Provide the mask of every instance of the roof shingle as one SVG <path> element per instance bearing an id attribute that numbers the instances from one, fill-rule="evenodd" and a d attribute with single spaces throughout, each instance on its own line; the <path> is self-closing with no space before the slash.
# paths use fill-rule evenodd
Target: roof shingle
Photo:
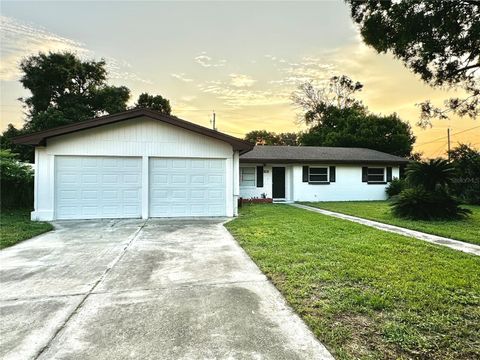
<path id="1" fill-rule="evenodd" d="M 255 162 L 308 163 L 363 163 L 406 164 L 410 160 L 379 151 L 363 148 L 333 147 L 297 146 L 255 146 L 254 149 L 240 156 L 240 162 Z"/>

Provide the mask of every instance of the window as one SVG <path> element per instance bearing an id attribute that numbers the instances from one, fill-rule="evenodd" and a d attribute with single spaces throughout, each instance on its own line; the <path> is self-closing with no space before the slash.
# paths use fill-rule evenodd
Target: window
<path id="1" fill-rule="evenodd" d="M 367 182 L 372 183 L 386 182 L 385 181 L 385 168 L 370 168 L 369 166 L 367 176 Z"/>
<path id="2" fill-rule="evenodd" d="M 255 186 L 256 168 L 254 167 L 244 167 L 240 168 L 240 186 Z"/>
<path id="3" fill-rule="evenodd" d="M 317 183 L 328 182 L 328 167 L 309 167 L 309 175 L 308 182 L 313 183 Z"/>

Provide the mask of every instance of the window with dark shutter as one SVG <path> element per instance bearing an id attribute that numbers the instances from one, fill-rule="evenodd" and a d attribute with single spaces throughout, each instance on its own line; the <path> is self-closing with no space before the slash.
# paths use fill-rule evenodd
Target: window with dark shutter
<path id="1" fill-rule="evenodd" d="M 391 182 L 392 180 L 392 167 L 387 167 L 387 171 L 386 180 L 387 182 Z"/>
<path id="2" fill-rule="evenodd" d="M 335 182 L 336 180 L 336 170 L 335 166 L 330 166 L 329 169 L 330 174 L 329 179 L 330 182 Z"/>
<path id="3" fill-rule="evenodd" d="M 368 182 L 368 167 L 362 167 L 362 182 Z"/>
<path id="4" fill-rule="evenodd" d="M 257 181 L 256 186 L 259 187 L 263 187 L 264 180 L 263 175 L 264 174 L 263 170 L 263 166 L 257 166 Z"/>
<path id="5" fill-rule="evenodd" d="M 308 182 L 309 171 L 309 167 L 307 166 L 303 166 L 302 181 L 303 182 Z"/>

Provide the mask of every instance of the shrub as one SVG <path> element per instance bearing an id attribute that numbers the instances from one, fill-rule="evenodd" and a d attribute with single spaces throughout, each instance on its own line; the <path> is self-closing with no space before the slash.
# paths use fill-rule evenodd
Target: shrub
<path id="1" fill-rule="evenodd" d="M 388 198 L 392 198 L 394 196 L 398 195 L 406 187 L 405 180 L 396 178 L 395 177 L 388 185 L 385 190 L 388 197 Z"/>
<path id="2" fill-rule="evenodd" d="M 16 159 L 16 155 L 11 153 L 9 150 L 0 150 L 0 209 L 32 208 L 33 204 L 33 171 L 30 166 L 21 163 Z"/>
<path id="3" fill-rule="evenodd" d="M 458 202 L 454 198 L 444 191 L 428 191 L 421 187 L 415 187 L 406 189 L 392 199 L 392 210 L 395 215 L 404 218 L 425 220 L 448 219 L 458 219 L 466 217 L 472 211 L 460 207 Z"/>

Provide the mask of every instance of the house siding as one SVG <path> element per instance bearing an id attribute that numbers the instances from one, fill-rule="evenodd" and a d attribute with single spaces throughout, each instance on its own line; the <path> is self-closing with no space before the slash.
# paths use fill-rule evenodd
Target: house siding
<path id="1" fill-rule="evenodd" d="M 49 139 L 46 147 L 36 147 L 35 188 L 35 210 L 32 214 L 32 220 L 51 220 L 55 218 L 54 210 L 55 170 L 55 156 L 63 155 L 70 156 L 107 156 L 142 157 L 142 180 L 148 178 L 148 161 L 149 157 L 200 158 L 207 158 L 224 159 L 226 163 L 226 216 L 234 216 L 239 192 L 238 185 L 238 152 L 234 151 L 231 144 L 168 124 L 144 117 L 134 119 L 77 132 Z M 143 183 L 142 188 L 142 217 L 148 217 L 148 206 L 144 203 L 148 196 L 148 183 Z"/>
<path id="2" fill-rule="evenodd" d="M 335 166 L 336 170 L 336 181 L 328 184 L 311 184 L 303 181 L 302 167 L 309 164 L 294 164 L 292 165 L 284 165 L 286 168 L 286 200 L 291 201 L 339 201 L 372 200 L 382 200 L 386 199 L 386 195 L 385 190 L 388 184 L 370 184 L 362 182 L 362 166 L 368 166 L 368 164 L 360 165 L 330 164 L 321 165 L 321 164 L 311 166 Z M 263 168 L 269 172 L 264 174 L 264 186 L 259 188 L 255 187 L 240 187 L 240 195 L 244 198 L 260 198 L 264 192 L 270 198 L 272 189 L 271 165 L 268 164 Z M 392 166 L 392 178 L 399 178 L 399 166 Z M 247 167 L 256 166 L 257 164 L 240 163 L 240 167 Z M 371 165 L 377 167 L 381 166 L 386 167 L 390 165 L 387 164 L 383 165 Z"/>

